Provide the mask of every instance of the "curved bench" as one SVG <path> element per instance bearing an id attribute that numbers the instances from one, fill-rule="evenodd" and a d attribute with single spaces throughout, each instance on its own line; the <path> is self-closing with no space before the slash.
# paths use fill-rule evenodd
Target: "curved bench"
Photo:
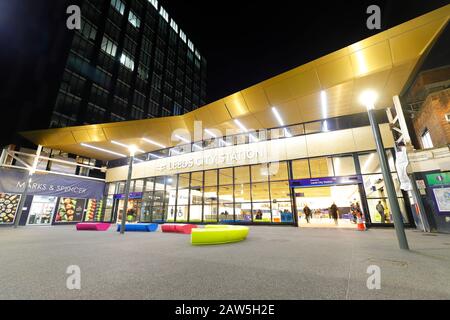
<path id="1" fill-rule="evenodd" d="M 249 232 L 249 228 L 244 226 L 217 225 L 206 225 L 205 228 L 200 228 L 192 229 L 191 241 L 192 245 L 204 245 L 223 244 L 237 242 L 245 240 Z"/>
<path id="2" fill-rule="evenodd" d="M 76 226 L 76 230 L 81 231 L 104 231 L 108 230 L 111 224 L 109 223 L 77 223 Z"/>
<path id="3" fill-rule="evenodd" d="M 139 223 L 135 224 L 125 224 L 125 231 L 132 232 L 155 232 L 158 228 L 158 224 L 152 223 Z M 117 230 L 118 232 L 121 231 L 121 224 L 118 224 L 117 226 Z"/>
<path id="4" fill-rule="evenodd" d="M 161 227 L 162 232 L 174 233 L 191 234 L 192 230 L 192 229 L 197 228 L 197 225 L 189 224 L 173 224 L 169 223 L 167 224 L 163 224 Z"/>

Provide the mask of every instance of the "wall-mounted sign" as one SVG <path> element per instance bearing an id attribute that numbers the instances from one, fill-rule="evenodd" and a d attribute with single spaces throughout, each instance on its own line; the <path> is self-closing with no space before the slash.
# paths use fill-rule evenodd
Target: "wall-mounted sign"
<path id="1" fill-rule="evenodd" d="M 432 174 L 427 174 L 426 177 L 427 181 L 429 186 L 437 186 L 450 185 L 450 172 L 442 172 L 444 173 Z"/>
<path id="2" fill-rule="evenodd" d="M 440 214 L 449 214 L 450 212 L 450 188 L 434 188 L 433 190 L 433 194 Z"/>
<path id="3" fill-rule="evenodd" d="M 294 188 L 303 187 L 316 187 L 325 186 L 342 185 L 346 185 L 357 184 L 362 183 L 362 178 L 358 175 L 354 176 L 338 177 L 325 177 L 308 179 L 290 180 L 290 187 Z"/>
<path id="4" fill-rule="evenodd" d="M 28 186 L 28 194 L 31 195 L 54 196 L 64 197 L 85 198 L 90 198 L 99 199 L 103 198 L 105 186 L 105 182 L 80 178 L 64 176 L 53 174 L 41 174 L 35 173 L 32 178 L 31 182 Z M 28 171 L 25 170 L 0 168 L 0 192 L 21 194 L 25 189 L 26 183 L 28 183 L 29 178 Z"/>
<path id="5" fill-rule="evenodd" d="M 129 194 L 129 199 L 142 199 L 143 197 L 143 193 L 141 192 L 132 192 L 130 193 Z M 125 194 L 116 194 L 112 197 L 117 200 L 121 200 L 125 199 Z"/>
<path id="6" fill-rule="evenodd" d="M 191 169 L 196 167 L 200 167 L 206 165 L 233 165 L 240 161 L 246 161 L 256 159 L 262 155 L 261 151 L 253 150 L 240 151 L 232 151 L 228 153 L 218 154 L 211 153 L 210 155 L 202 157 L 198 157 L 197 154 L 193 154 L 186 158 L 179 160 L 178 161 L 177 157 L 164 159 L 166 161 L 160 161 L 155 170 L 159 172 L 164 171 L 174 171 L 178 170 Z"/>
<path id="7" fill-rule="evenodd" d="M 426 195 L 426 185 L 424 180 L 416 180 L 416 184 L 419 191 L 421 195 Z"/>

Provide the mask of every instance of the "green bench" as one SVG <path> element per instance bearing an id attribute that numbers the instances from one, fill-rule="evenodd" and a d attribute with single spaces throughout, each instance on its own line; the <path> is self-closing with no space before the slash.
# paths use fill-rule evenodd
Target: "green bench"
<path id="1" fill-rule="evenodd" d="M 218 225 L 206 225 L 205 228 L 192 229 L 191 240 L 192 245 L 206 245 L 221 244 L 232 243 L 241 241 L 245 240 L 249 232 L 249 228 L 244 226 Z"/>

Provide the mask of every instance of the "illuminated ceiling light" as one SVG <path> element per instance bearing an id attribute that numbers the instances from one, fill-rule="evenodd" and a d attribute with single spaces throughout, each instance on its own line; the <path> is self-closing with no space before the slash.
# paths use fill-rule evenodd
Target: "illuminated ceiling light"
<path id="1" fill-rule="evenodd" d="M 166 146 L 154 141 L 147 138 L 142 138 L 142 140 L 148 143 L 162 148 L 163 149 L 167 148 Z"/>
<path id="2" fill-rule="evenodd" d="M 358 64 L 359 74 L 364 74 L 368 72 L 368 70 L 366 60 L 363 52 L 362 51 L 358 51 L 357 53 L 356 51 L 356 56 Z"/>
<path id="3" fill-rule="evenodd" d="M 360 103 L 366 106 L 367 110 L 373 110 L 375 107 L 375 103 L 378 97 L 378 95 L 374 90 L 370 90 L 370 89 L 363 92 L 362 92 L 359 98 L 360 98 Z"/>
<path id="4" fill-rule="evenodd" d="M 280 126 L 284 126 L 285 125 L 283 121 L 281 116 L 276 108 L 277 107 L 272 107 L 272 111 L 276 118 Z M 288 128 L 284 128 L 284 132 L 286 137 L 292 137 L 292 136 L 288 130 L 286 129 Z"/>
<path id="5" fill-rule="evenodd" d="M 130 152 L 134 151 L 134 153 L 137 151 L 141 153 L 145 153 L 145 151 L 140 149 L 133 145 L 128 145 L 112 140 L 111 143 L 128 149 Z"/>
<path id="6" fill-rule="evenodd" d="M 322 116 L 323 118 L 327 118 L 328 110 L 328 101 L 326 92 L 323 89 L 321 92 L 321 100 Z"/>
<path id="7" fill-rule="evenodd" d="M 234 119 L 235 124 L 243 131 L 246 132 L 248 132 L 247 128 L 238 120 L 236 119 Z"/>
<path id="8" fill-rule="evenodd" d="M 176 138 L 186 143 L 191 143 L 191 141 L 189 141 L 189 140 L 185 138 L 180 136 L 181 135 L 175 135 L 175 139 Z"/>
<path id="9" fill-rule="evenodd" d="M 90 145 L 89 144 L 81 143 L 81 146 L 92 149 L 103 152 L 115 155 L 123 158 L 128 157 L 124 154 L 118 153 L 113 151 Z"/>
<path id="10" fill-rule="evenodd" d="M 276 118 L 280 126 L 284 126 L 284 123 L 278 111 L 275 107 L 272 107 L 272 111 Z"/>
<path id="11" fill-rule="evenodd" d="M 214 138 L 217 138 L 217 135 L 212 132 L 211 130 L 207 129 L 203 130 L 210 136 Z"/>

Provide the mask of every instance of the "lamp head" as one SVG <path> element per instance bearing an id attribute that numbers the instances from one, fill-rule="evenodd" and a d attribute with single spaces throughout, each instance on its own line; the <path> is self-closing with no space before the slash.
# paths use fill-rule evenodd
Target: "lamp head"
<path id="1" fill-rule="evenodd" d="M 360 101 L 365 107 L 366 105 L 367 110 L 372 110 L 375 108 L 375 104 L 378 97 L 378 94 L 373 90 L 366 90 L 362 92 L 360 96 Z"/>
<path id="2" fill-rule="evenodd" d="M 137 149 L 138 148 L 134 145 L 130 145 L 129 148 L 130 157 L 131 156 L 135 156 Z"/>

